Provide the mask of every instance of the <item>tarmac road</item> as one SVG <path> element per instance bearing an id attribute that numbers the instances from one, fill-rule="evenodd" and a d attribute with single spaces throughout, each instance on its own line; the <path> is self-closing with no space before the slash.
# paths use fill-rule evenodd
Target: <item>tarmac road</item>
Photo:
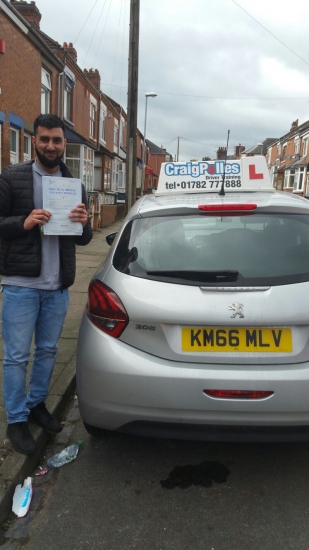
<path id="1" fill-rule="evenodd" d="M 67 420 L 65 440 L 53 449 L 48 448 L 47 455 L 79 439 L 85 440 L 76 460 L 40 478 L 34 478 L 34 496 L 29 516 L 9 522 L 1 547 L 6 550 L 57 550 L 64 548 L 71 550 L 132 550 L 307 550 L 309 546 L 309 467 L 309 444 L 230 444 L 139 438 L 119 435 L 96 439 L 87 434 L 79 417 L 77 402 L 73 401 Z"/>

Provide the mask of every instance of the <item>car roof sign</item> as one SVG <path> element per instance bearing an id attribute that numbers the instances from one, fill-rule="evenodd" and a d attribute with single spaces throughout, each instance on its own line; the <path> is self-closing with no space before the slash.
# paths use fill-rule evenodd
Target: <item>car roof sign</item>
<path id="1" fill-rule="evenodd" d="M 265 157 L 263 156 L 253 156 L 251 157 L 245 157 L 235 160 L 227 160 L 176 162 L 172 162 L 162 163 L 158 185 L 155 195 L 163 195 L 181 193 L 200 193 L 220 191 L 223 179 L 223 175 L 225 172 L 224 185 L 225 192 L 256 191 L 260 190 L 267 191 L 275 191 L 272 185 Z"/>

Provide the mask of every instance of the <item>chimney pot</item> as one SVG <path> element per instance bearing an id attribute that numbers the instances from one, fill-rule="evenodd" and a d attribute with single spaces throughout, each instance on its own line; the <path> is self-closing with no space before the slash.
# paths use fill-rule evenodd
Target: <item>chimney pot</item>
<path id="1" fill-rule="evenodd" d="M 95 87 L 99 90 L 100 90 L 101 80 L 100 74 L 98 70 L 93 70 L 93 68 L 89 69 L 90 70 L 84 69 L 84 71 L 83 71 L 86 76 Z"/>
<path id="2" fill-rule="evenodd" d="M 77 62 L 77 52 L 73 45 L 73 43 L 69 43 L 69 44 L 66 42 L 63 43 L 63 47 L 67 52 L 73 60 L 76 64 Z"/>
<path id="3" fill-rule="evenodd" d="M 28 5 L 28 1 L 23 1 L 11 0 L 11 4 L 29 24 L 35 27 L 40 28 L 41 14 L 39 10 L 36 5 L 35 1 L 32 0 Z"/>

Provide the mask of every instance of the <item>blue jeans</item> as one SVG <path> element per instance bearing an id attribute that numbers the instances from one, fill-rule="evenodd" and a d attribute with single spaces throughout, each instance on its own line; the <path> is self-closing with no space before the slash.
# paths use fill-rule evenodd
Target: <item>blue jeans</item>
<path id="1" fill-rule="evenodd" d="M 2 335 L 4 343 L 4 360 L 3 364 L 4 390 L 4 400 L 8 423 L 25 422 L 29 414 L 29 410 L 44 400 L 48 393 L 50 381 L 56 359 L 57 345 L 63 326 L 69 303 L 69 294 L 68 289 L 62 290 L 43 290 L 6 285 L 4 287 L 2 315 Z M 29 385 L 29 392 L 26 394 L 26 376 L 33 333 L 34 337 L 35 347 Z"/>

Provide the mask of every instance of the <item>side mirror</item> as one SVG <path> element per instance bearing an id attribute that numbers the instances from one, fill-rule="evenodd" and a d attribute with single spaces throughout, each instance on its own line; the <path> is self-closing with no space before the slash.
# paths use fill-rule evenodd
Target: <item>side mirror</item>
<path id="1" fill-rule="evenodd" d="M 117 232 L 113 232 L 115 233 L 112 233 L 107 236 L 106 237 L 106 241 L 109 246 L 111 246 L 117 234 Z"/>

